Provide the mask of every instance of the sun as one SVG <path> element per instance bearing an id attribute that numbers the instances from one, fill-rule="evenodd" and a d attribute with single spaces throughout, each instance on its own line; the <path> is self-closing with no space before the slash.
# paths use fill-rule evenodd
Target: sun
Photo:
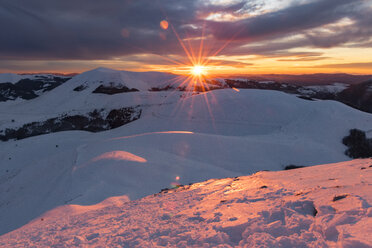
<path id="1" fill-rule="evenodd" d="M 205 73 L 205 68 L 202 66 L 198 65 L 194 65 L 191 69 L 191 71 L 192 75 L 196 76 L 200 76 L 205 74 L 206 72 Z"/>

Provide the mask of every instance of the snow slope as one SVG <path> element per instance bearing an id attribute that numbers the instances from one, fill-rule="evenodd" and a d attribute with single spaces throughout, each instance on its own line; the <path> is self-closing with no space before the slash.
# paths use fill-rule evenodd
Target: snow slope
<path id="1" fill-rule="evenodd" d="M 38 121 L 43 121 L 49 118 L 53 118 L 63 114 L 85 114 L 95 109 L 99 109 L 104 108 L 108 110 L 125 106 L 131 106 L 153 104 L 163 102 L 163 97 L 158 97 L 147 100 L 150 96 L 147 91 L 153 87 L 159 87 L 176 82 L 180 77 L 172 74 L 153 72 L 139 72 L 120 71 L 103 68 L 97 68 L 97 69 L 80 74 L 74 77 L 50 92 L 30 101 L 13 101 L 0 104 L 0 128 L 15 127 L 23 126 L 23 124 Z M 102 85 L 107 86 L 111 85 L 116 86 L 125 86 L 131 89 L 132 88 L 138 89 L 142 92 L 134 93 L 126 93 L 110 96 L 103 94 L 91 94 L 95 89 Z M 79 91 L 73 91 L 78 87 L 83 85 L 83 90 Z"/>
<path id="2" fill-rule="evenodd" d="M 24 78 L 22 75 L 20 75 L 12 73 L 0 73 L 0 83 L 15 83 Z"/>
<path id="3" fill-rule="evenodd" d="M 96 205 L 88 206 L 68 205 L 57 208 L 41 216 L 19 229 L 0 237 L 0 246 L 5 247 L 184 247 L 356 247 L 364 248 L 372 246 L 372 159 L 366 159 L 333 164 L 323 165 L 288 171 L 272 172 L 261 172 L 248 176 L 235 178 L 215 179 L 182 187 L 129 202 L 127 195 L 110 198 Z"/>
<path id="4" fill-rule="evenodd" d="M 306 101 L 285 93 L 274 91 L 246 90 L 237 91 L 226 89 L 195 95 L 178 92 L 141 92 L 127 93 L 111 96 L 103 95 L 98 97 L 90 95 L 80 98 L 73 95 L 61 103 L 60 110 L 73 107 L 70 102 L 81 103 L 97 108 L 124 107 L 140 103 L 144 113 L 139 120 L 116 129 L 100 133 L 91 133 L 76 131 L 58 133 L 34 137 L 18 141 L 0 142 L 0 223 L 0 233 L 5 233 L 20 227 L 43 213 L 56 207 L 67 204 L 95 204 L 113 196 L 125 195 L 130 200 L 137 199 L 156 192 L 175 183 L 186 184 L 216 178 L 246 175 L 261 170 L 279 170 L 290 164 L 311 165 L 344 161 L 349 159 L 343 153 L 346 148 L 340 141 L 352 127 L 368 131 L 372 125 L 372 116 L 333 101 Z M 53 91 L 31 101 L 25 107 L 24 113 L 42 115 L 54 109 L 54 102 L 43 101 Z M 16 112 L 8 118 L 24 120 L 28 115 Z"/>

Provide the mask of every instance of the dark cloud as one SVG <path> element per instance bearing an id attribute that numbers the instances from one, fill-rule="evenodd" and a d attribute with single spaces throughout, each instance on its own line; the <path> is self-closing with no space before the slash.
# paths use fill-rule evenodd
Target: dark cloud
<path id="1" fill-rule="evenodd" d="M 354 42 L 353 47 L 359 44 L 369 44 L 372 33 L 371 7 L 365 8 L 366 0 L 311 0 L 291 5 L 286 8 L 244 19 L 245 14 L 262 9 L 264 1 L 253 1 L 244 0 L 227 5 L 213 5 L 209 1 L 193 0 L 84 0 L 65 1 L 57 0 L 0 0 L 0 28 L 2 32 L 0 39 L 0 60 L 90 60 L 109 59 L 132 55 L 155 53 L 161 55 L 185 55 L 173 31 L 173 27 L 181 37 L 197 38 L 201 36 L 203 26 L 211 54 L 212 54 L 228 40 L 235 38 L 221 54 L 228 55 L 257 54 L 266 56 L 278 54 L 290 54 L 286 50 L 298 47 L 332 47 Z M 201 18 L 216 12 L 243 18 L 233 22 L 205 21 Z M 331 27 L 331 33 L 313 29 L 337 22 L 346 16 L 354 22 L 345 28 Z M 158 24 L 165 19 L 172 25 L 166 30 L 162 30 Z M 280 38 L 289 37 L 295 34 L 302 34 L 301 37 L 287 41 L 275 41 Z M 245 45 L 259 41 L 264 43 L 262 45 L 250 46 Z"/>
<path id="2" fill-rule="evenodd" d="M 290 6 L 287 8 L 253 17 L 231 22 L 209 22 L 210 29 L 216 39 L 227 40 L 234 36 L 235 44 L 225 51 L 225 54 L 265 54 L 277 51 L 300 47 L 305 47 L 328 48 L 342 45 L 352 42 L 359 44 L 365 43 L 371 39 L 372 35 L 372 13 L 371 6 L 367 5 L 365 0 L 315 0 L 305 4 Z M 353 23 L 345 26 L 336 26 L 327 27 L 328 31 L 323 31 L 319 29 L 335 23 L 346 18 Z M 285 41 L 275 41 L 281 38 L 288 38 L 299 34 L 303 36 Z M 255 46 L 246 46 L 247 44 L 258 41 L 266 43 Z"/>
<path id="3" fill-rule="evenodd" d="M 176 29 L 186 23 L 192 23 L 195 17 L 196 0 L 185 1 L 159 0 L 150 1 L 142 0 L 109 0 L 105 1 L 91 0 L 62 1 L 58 0 L 16 0 L 12 1 L 2 0 L 0 4 L 0 28 L 3 34 L 0 38 L 0 53 L 2 58 L 10 58 L 15 57 L 24 58 L 31 57 L 37 59 L 105 59 L 117 56 L 136 53 L 151 52 L 164 53 L 173 52 L 179 49 L 175 36 L 171 34 L 171 30 L 162 31 L 159 26 L 160 20 L 169 19 Z M 122 36 L 122 30 L 126 30 L 126 35 Z"/>
<path id="4" fill-rule="evenodd" d="M 352 10 L 364 0 L 356 0 L 352 1 L 348 0 L 318 0 L 306 4 L 291 6 L 285 9 L 279 10 L 275 12 L 271 12 L 254 17 L 232 22 L 211 22 L 210 25 L 216 38 L 219 39 L 229 39 L 233 36 L 235 39 L 254 40 L 258 40 L 278 35 L 287 34 L 295 32 L 302 32 L 305 30 L 318 27 L 327 24 L 332 23 L 346 16 L 353 16 L 356 14 Z"/>

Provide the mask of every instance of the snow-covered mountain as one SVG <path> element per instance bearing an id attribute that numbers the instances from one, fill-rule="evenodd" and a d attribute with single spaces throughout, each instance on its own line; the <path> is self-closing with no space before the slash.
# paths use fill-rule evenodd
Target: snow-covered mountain
<path id="1" fill-rule="evenodd" d="M 53 90 L 31 101 L 8 101 L 0 105 L 0 136 L 5 133 L 6 129 L 11 129 L 20 133 L 31 132 L 31 129 L 41 129 L 37 126 L 42 126 L 46 123 L 68 122 L 63 126 L 59 128 L 63 130 L 73 130 L 73 127 L 69 129 L 68 126 L 80 126 L 82 121 L 78 122 L 74 121 L 66 121 L 66 117 L 79 120 L 84 118 L 89 122 L 101 120 L 105 122 L 111 110 L 123 111 L 123 107 L 134 107 L 129 109 L 137 115 L 141 111 L 135 106 L 148 104 L 147 99 L 142 99 L 141 95 L 147 95 L 147 92 L 153 87 L 159 87 L 170 84 L 177 76 L 170 74 L 154 72 L 147 72 L 141 73 L 133 72 L 119 71 L 103 68 L 99 68 L 94 70 L 83 73 L 74 77 Z M 98 94 L 97 89 L 101 89 L 106 86 L 106 89 L 125 90 L 119 93 L 128 92 L 124 95 L 120 94 L 116 94 L 109 97 L 110 94 Z M 163 99 L 153 99 L 148 103 L 161 102 Z M 132 88 L 135 92 L 140 89 L 140 94 L 130 94 Z M 53 126 L 48 125 L 42 129 L 53 130 Z M 98 113 L 100 119 L 95 118 L 91 118 L 91 115 Z M 90 130 L 93 128 L 89 127 L 81 130 Z M 38 124 L 36 127 L 30 123 Z M 106 125 L 104 122 L 100 127 Z M 13 138 L 14 134 L 8 137 Z"/>
<path id="2" fill-rule="evenodd" d="M 81 74 L 76 76 L 67 84 L 66 89 L 71 90 L 72 87 L 76 91 L 81 91 L 85 90 L 92 92 L 100 86 L 111 87 L 126 87 L 130 89 L 136 89 L 140 91 L 147 91 L 154 87 L 161 87 L 165 86 L 169 84 L 174 80 L 176 80 L 179 76 L 172 74 L 163 73 L 157 72 L 140 72 L 120 71 L 102 67 Z"/>
<path id="3" fill-rule="evenodd" d="M 38 74 L 22 75 L 10 73 L 0 73 L 0 102 L 8 101 L 21 100 L 19 99 L 26 100 L 33 99 L 39 96 L 44 93 L 52 90 L 65 82 L 70 79 L 70 77 L 50 74 Z"/>
<path id="4" fill-rule="evenodd" d="M 349 159 L 344 153 L 347 147 L 342 144 L 342 139 L 354 127 L 368 132 L 372 126 L 372 116 L 335 101 L 309 101 L 279 91 L 250 89 L 223 89 L 206 92 L 175 90 L 152 91 L 152 87 L 160 88 L 171 83 L 181 84 L 182 79 L 170 74 L 156 73 L 131 73 L 101 68 L 76 76 L 54 89 L 28 101 L 14 101 L 0 102 L 0 138 L 11 134 L 25 139 L 0 142 L 0 224 L 0 234 L 14 230 L 55 207 L 70 204 L 88 205 L 96 204 L 110 197 L 121 196 L 132 201 L 175 185 L 192 183 L 211 179 L 246 175 L 262 170 L 280 170 L 289 165 L 299 165 L 304 166 L 345 161 Z M 93 92 L 102 86 L 111 88 L 136 90 L 112 94 Z"/>
<path id="5" fill-rule="evenodd" d="M 109 198 L 98 204 L 90 206 L 67 205 L 59 207 L 40 216 L 18 230 L 0 237 L 0 246 L 5 247 L 181 247 L 359 247 L 372 247 L 372 197 L 371 193 L 372 177 L 372 159 L 366 159 L 334 164 L 323 165 L 289 171 L 273 172 L 260 172 L 250 176 L 211 180 L 195 184 L 177 187 L 139 200 L 130 201 L 126 195 Z"/>
<path id="6" fill-rule="evenodd" d="M 205 92 L 204 88 L 223 88 L 224 83 L 216 81 L 206 81 L 206 86 L 200 85 L 189 78 L 166 73 L 154 72 L 136 72 L 120 71 L 104 68 L 97 69 L 83 73 L 74 77 L 52 91 L 39 97 L 33 101 L 21 102 L 10 102 L 0 105 L 0 140 L 19 139 L 46 133 L 70 130 L 101 131 L 122 125 L 139 118 L 143 106 L 163 103 L 166 97 L 174 98 L 170 102 L 176 101 L 185 92 L 194 92 L 197 88 Z M 148 93 L 172 91 L 164 94 L 161 98 L 157 93 L 152 94 Z M 121 118 L 117 113 L 125 113 L 126 118 Z"/>

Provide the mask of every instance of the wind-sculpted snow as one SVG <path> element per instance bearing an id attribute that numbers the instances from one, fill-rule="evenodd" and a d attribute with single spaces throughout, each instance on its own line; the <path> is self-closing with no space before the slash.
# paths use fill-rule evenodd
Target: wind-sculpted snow
<path id="1" fill-rule="evenodd" d="M 0 246 L 7 247 L 186 247 L 340 247 L 372 247 L 372 194 L 372 159 L 366 159 L 278 172 L 259 172 L 250 176 L 211 180 L 190 185 L 182 186 L 134 201 L 129 201 L 125 195 L 107 199 L 99 204 L 90 206 L 69 205 L 57 208 L 35 219 L 24 227 L 0 237 Z"/>

